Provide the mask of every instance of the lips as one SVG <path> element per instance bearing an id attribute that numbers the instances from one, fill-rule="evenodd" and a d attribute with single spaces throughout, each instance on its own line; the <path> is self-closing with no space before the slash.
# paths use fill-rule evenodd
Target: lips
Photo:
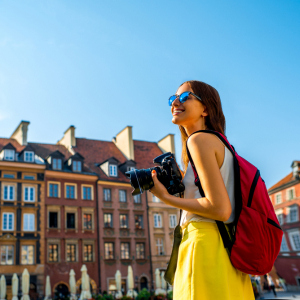
<path id="1" fill-rule="evenodd" d="M 178 115 L 183 112 L 185 111 L 183 110 L 176 110 L 178 109 L 174 110 L 172 114 L 173 116 Z"/>

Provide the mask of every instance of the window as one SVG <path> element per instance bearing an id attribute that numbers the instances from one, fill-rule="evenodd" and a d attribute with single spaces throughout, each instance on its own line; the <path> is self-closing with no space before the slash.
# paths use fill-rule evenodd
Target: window
<path id="1" fill-rule="evenodd" d="M 292 188 L 286 191 L 286 196 L 287 200 L 291 200 L 295 198 L 294 191 L 294 189 Z"/>
<path id="2" fill-rule="evenodd" d="M 120 228 L 128 228 L 128 215 L 126 214 L 120 214 Z"/>
<path id="3" fill-rule="evenodd" d="M 127 171 L 132 171 L 136 169 L 133 167 L 127 167 Z"/>
<path id="4" fill-rule="evenodd" d="M 280 204 L 282 201 L 282 195 L 283 194 L 279 193 L 275 195 L 275 204 Z"/>
<path id="5" fill-rule="evenodd" d="M 15 151 L 13 150 L 5 149 L 4 154 L 4 159 L 7 160 L 14 161 L 15 159 L 14 160 L 15 155 Z"/>
<path id="6" fill-rule="evenodd" d="M 3 178 L 8 178 L 12 179 L 16 177 L 15 176 L 14 174 L 5 174 L 4 173 Z"/>
<path id="7" fill-rule="evenodd" d="M 33 265 L 34 263 L 34 246 L 32 245 L 24 245 L 26 246 L 22 246 L 21 251 L 21 264 L 26 265 Z"/>
<path id="8" fill-rule="evenodd" d="M 58 262 L 58 244 L 49 244 L 48 247 L 48 261 L 51 262 Z"/>
<path id="9" fill-rule="evenodd" d="M 52 161 L 52 168 L 56 170 L 61 170 L 62 168 L 62 160 L 57 158 L 53 158 Z"/>
<path id="10" fill-rule="evenodd" d="M 34 162 L 34 152 L 30 151 L 25 151 L 24 154 L 24 161 L 27 162 Z"/>
<path id="11" fill-rule="evenodd" d="M 82 198 L 85 200 L 92 200 L 92 188 L 90 187 L 83 187 L 83 191 L 82 189 L 83 193 Z"/>
<path id="12" fill-rule="evenodd" d="M 84 251 L 83 249 L 84 255 L 83 259 L 84 261 L 85 262 L 92 262 L 93 260 L 93 245 L 84 245 Z"/>
<path id="13" fill-rule="evenodd" d="M 2 216 L 2 230 L 5 231 L 10 231 L 14 230 L 14 213 L 3 213 Z"/>
<path id="14" fill-rule="evenodd" d="M 159 198 L 158 198 L 154 195 L 152 195 L 152 202 L 160 203 L 158 202 L 160 202 Z"/>
<path id="15" fill-rule="evenodd" d="M 57 198 L 58 196 L 58 184 L 49 184 L 49 195 L 50 197 L 54 197 Z"/>
<path id="16" fill-rule="evenodd" d="M 104 201 L 111 201 L 111 190 L 106 188 L 104 190 L 103 188 L 103 193 Z"/>
<path id="17" fill-rule="evenodd" d="M 1 261 L 1 265 L 13 265 L 14 259 L 14 246 L 10 245 L 6 245 L 8 246 L 0 246 L 0 253 Z"/>
<path id="18" fill-rule="evenodd" d="M 144 243 L 136 243 L 136 259 L 144 259 L 145 257 L 145 248 Z"/>
<path id="19" fill-rule="evenodd" d="M 112 176 L 117 177 L 117 165 L 111 165 L 110 163 L 109 168 L 109 176 Z"/>
<path id="20" fill-rule="evenodd" d="M 161 238 L 157 238 L 156 241 L 156 254 L 159 255 L 164 255 L 163 244 L 163 239 Z"/>
<path id="21" fill-rule="evenodd" d="M 119 201 L 122 202 L 126 202 L 126 190 L 119 190 Z"/>
<path id="22" fill-rule="evenodd" d="M 76 260 L 76 244 L 67 244 L 67 262 L 75 262 Z"/>
<path id="23" fill-rule="evenodd" d="M 31 175 L 24 175 L 24 179 L 29 180 L 35 180 L 35 176 Z"/>
<path id="24" fill-rule="evenodd" d="M 289 223 L 293 222 L 297 222 L 298 220 L 298 206 L 289 206 L 291 207 L 287 207 L 287 222 Z"/>
<path id="25" fill-rule="evenodd" d="M 23 214 L 23 230 L 26 231 L 34 231 L 35 229 L 35 215 L 33 214 Z"/>
<path id="26" fill-rule="evenodd" d="M 104 213 L 104 227 L 108 228 L 112 228 L 113 226 L 112 218 L 112 214 L 110 213 Z"/>
<path id="27" fill-rule="evenodd" d="M 11 185 L 4 185 L 4 189 L 3 198 L 5 200 L 14 200 L 15 198 L 15 186 Z"/>
<path id="28" fill-rule="evenodd" d="M 81 172 L 81 161 L 73 161 L 73 171 L 76 172 Z"/>
<path id="29" fill-rule="evenodd" d="M 169 215 L 169 224 L 170 228 L 175 228 L 177 224 L 177 215 L 173 214 L 171 215 Z"/>
<path id="30" fill-rule="evenodd" d="M 292 231 L 294 232 L 289 232 L 289 237 L 294 251 L 295 250 L 300 250 L 300 239 L 299 232 L 297 231 Z"/>
<path id="31" fill-rule="evenodd" d="M 285 252 L 289 251 L 289 250 L 286 240 L 285 235 L 283 234 L 281 246 L 280 252 Z"/>
<path id="32" fill-rule="evenodd" d="M 121 243 L 121 259 L 130 259 L 129 252 L 129 243 Z"/>
<path id="33" fill-rule="evenodd" d="M 35 188 L 33 187 L 25 187 L 24 190 L 24 201 L 30 202 L 34 202 L 35 200 Z"/>
<path id="34" fill-rule="evenodd" d="M 86 212 L 83 216 L 84 221 L 83 224 L 83 228 L 89 230 L 93 229 L 92 228 L 92 214 L 86 214 Z"/>
<path id="35" fill-rule="evenodd" d="M 145 228 L 143 226 L 143 215 L 135 215 L 135 228 L 137 229 L 141 229 Z"/>
<path id="36" fill-rule="evenodd" d="M 114 243 L 110 242 L 108 242 L 104 244 L 105 246 L 105 259 L 114 259 Z"/>
<path id="37" fill-rule="evenodd" d="M 75 199 L 75 186 L 71 185 L 66 185 L 66 198 L 71 199 Z"/>
<path id="38" fill-rule="evenodd" d="M 278 214 L 277 217 L 279 223 L 281 226 L 284 222 L 283 218 L 283 214 Z"/>
<path id="39" fill-rule="evenodd" d="M 141 203 L 141 195 L 139 194 L 134 196 L 133 195 L 134 203 Z"/>
<path id="40" fill-rule="evenodd" d="M 58 213 L 56 212 L 49 212 L 49 228 L 58 228 Z"/>
<path id="41" fill-rule="evenodd" d="M 162 226 L 162 221 L 161 214 L 154 214 L 154 227 L 157 228 L 161 228 Z"/>
<path id="42" fill-rule="evenodd" d="M 67 228 L 70 229 L 75 229 L 75 213 L 69 213 L 65 214 L 67 215 Z"/>

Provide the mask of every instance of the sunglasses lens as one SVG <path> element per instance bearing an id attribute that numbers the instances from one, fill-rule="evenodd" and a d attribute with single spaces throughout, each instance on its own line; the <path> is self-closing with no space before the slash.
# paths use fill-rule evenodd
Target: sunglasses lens
<path id="1" fill-rule="evenodd" d="M 190 93 L 189 92 L 185 92 L 181 94 L 180 97 L 180 102 L 182 103 L 186 101 Z"/>
<path id="2" fill-rule="evenodd" d="M 175 95 L 174 95 L 170 97 L 169 100 L 169 106 L 172 106 L 173 101 L 175 100 L 177 96 Z"/>

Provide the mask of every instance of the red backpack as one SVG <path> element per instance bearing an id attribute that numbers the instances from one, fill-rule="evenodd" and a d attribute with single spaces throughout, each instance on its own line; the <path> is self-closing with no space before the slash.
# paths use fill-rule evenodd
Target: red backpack
<path id="1" fill-rule="evenodd" d="M 209 130 L 202 130 L 192 133 L 205 132 L 216 135 L 232 153 L 234 158 L 235 196 L 235 219 L 231 226 L 228 226 L 228 231 L 222 221 L 216 221 L 224 246 L 227 250 L 233 266 L 237 269 L 245 273 L 255 275 L 263 275 L 271 271 L 275 260 L 280 250 L 283 233 L 277 219 L 273 206 L 271 202 L 264 182 L 258 169 L 237 154 L 233 146 L 230 145 L 225 136 L 217 132 Z M 195 177 L 195 183 L 198 187 L 202 197 L 205 197 L 202 187 L 191 156 L 187 146 L 187 152 Z"/>

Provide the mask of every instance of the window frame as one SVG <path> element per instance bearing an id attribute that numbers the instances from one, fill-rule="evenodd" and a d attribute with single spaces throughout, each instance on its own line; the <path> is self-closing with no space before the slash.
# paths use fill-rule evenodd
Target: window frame
<path id="1" fill-rule="evenodd" d="M 130 258 L 130 243 L 128 242 L 121 242 L 120 245 L 120 259 L 123 260 L 129 260 Z M 122 249 L 122 246 L 129 246 L 127 247 L 126 247 Z"/>
<path id="2" fill-rule="evenodd" d="M 118 177 L 118 169 L 116 164 L 109 164 L 109 177 Z"/>
<path id="3" fill-rule="evenodd" d="M 145 259 L 145 243 L 143 242 L 136 242 L 136 255 L 136 259 Z M 138 256 L 138 247 L 137 247 L 138 245 L 142 245 L 143 246 L 143 250 L 142 252 L 143 254 L 141 258 L 140 254 L 140 252 Z M 141 251 L 140 248 L 139 251 Z"/>
<path id="4" fill-rule="evenodd" d="M 15 154 L 16 154 L 15 150 L 11 149 L 4 149 L 4 160 L 9 161 L 15 161 Z M 12 158 L 11 160 L 11 156 L 6 154 L 9 152 L 13 153 L 12 154 Z"/>
<path id="5" fill-rule="evenodd" d="M 14 245 L 8 244 L 10 245 L 3 244 L 5 245 L 0 245 L 0 265 L 3 266 L 9 266 L 14 265 L 15 259 Z M 8 262 L 8 257 L 9 251 L 8 247 L 11 247 L 12 253 L 11 258 L 12 256 L 12 263 L 10 264 L 6 263 Z M 6 248 L 5 253 L 5 263 L 2 263 L 2 259 L 3 255 L 2 251 L 2 247 L 5 248 Z"/>
<path id="6" fill-rule="evenodd" d="M 50 198 L 54 198 L 56 199 L 61 198 L 61 183 L 57 181 L 48 181 L 47 184 L 47 196 Z M 50 194 L 50 185 L 57 185 L 57 196 L 51 195 Z"/>
<path id="7" fill-rule="evenodd" d="M 103 214 L 104 228 L 113 228 L 113 213 L 109 213 L 105 212 Z M 110 224 L 111 224 L 110 226 L 106 226 L 106 223 L 108 222 L 105 221 L 106 217 L 106 215 L 110 215 L 111 220 Z"/>
<path id="8" fill-rule="evenodd" d="M 93 244 L 89 244 L 83 243 L 83 262 L 93 262 L 94 260 L 94 246 Z M 85 251 L 85 247 L 91 247 L 91 256 L 92 256 L 91 260 L 86 259 Z"/>
<path id="9" fill-rule="evenodd" d="M 15 213 L 13 212 L 2 212 L 2 231 L 14 231 L 15 229 L 15 215 L 14 217 Z M 12 220 L 11 225 L 12 223 L 12 228 L 4 229 L 4 215 L 9 215 L 6 217 L 7 223 L 7 228 L 9 223 L 9 219 L 8 216 L 10 215 L 12 215 Z"/>
<path id="10" fill-rule="evenodd" d="M 290 201 L 296 198 L 295 191 L 295 187 L 292 187 L 286 190 L 286 200 L 289 201 Z M 292 196 L 294 197 L 290 198 L 289 196 L 289 192 L 292 192 L 293 195 Z"/>
<path id="11" fill-rule="evenodd" d="M 293 251 L 299 251 L 300 249 L 300 234 L 299 230 L 292 230 L 288 232 L 288 234 L 291 246 L 292 246 Z M 296 235 L 298 236 L 298 240 L 299 246 L 297 249 L 295 242 L 293 238 L 293 236 L 294 236 Z"/>
<path id="12" fill-rule="evenodd" d="M 72 160 L 72 171 L 75 172 L 82 172 L 82 162 L 79 160 Z M 77 167 L 80 166 L 80 168 Z"/>
<path id="13" fill-rule="evenodd" d="M 123 189 L 119 189 L 119 202 L 122 203 L 127 203 L 127 191 Z"/>
<path id="14" fill-rule="evenodd" d="M 154 228 L 161 228 L 163 227 L 162 220 L 162 214 L 160 213 L 155 213 L 153 214 L 154 220 Z M 162 226 L 156 226 L 156 224 L 159 225 L 158 223 L 162 224 L 160 225 Z M 158 221 L 158 217 L 160 218 L 160 222 Z M 157 221 L 156 219 L 157 216 Z"/>
<path id="15" fill-rule="evenodd" d="M 282 196 L 282 192 L 279 192 L 275 194 L 275 205 L 281 204 L 283 201 Z M 277 200 L 277 196 L 280 196 L 280 201 Z"/>
<path id="16" fill-rule="evenodd" d="M 175 228 L 177 224 L 177 215 L 175 214 L 169 214 L 169 228 Z M 173 222 L 172 220 L 173 217 Z"/>
<path id="17" fill-rule="evenodd" d="M 47 262 L 51 263 L 55 263 L 60 262 L 60 243 L 58 242 L 48 242 L 47 247 Z M 57 246 L 57 250 L 56 248 L 57 254 L 57 260 L 50 260 L 50 254 L 51 254 L 50 250 L 50 246 Z M 52 251 L 52 255 L 54 252 L 55 251 Z"/>
<path id="18" fill-rule="evenodd" d="M 164 250 L 164 242 L 162 237 L 157 237 L 156 240 L 156 253 L 157 253 L 156 255 L 160 256 L 165 255 Z M 158 241 L 161 241 L 161 243 L 158 243 Z M 159 251 L 160 250 L 162 251 Z"/>
<path id="19" fill-rule="evenodd" d="M 115 247 L 114 242 L 113 242 L 108 241 L 104 242 L 104 256 L 105 260 L 110 260 L 115 259 Z M 112 250 L 108 249 L 106 246 L 111 244 L 112 246 Z M 113 252 L 111 253 L 107 253 L 107 250 Z"/>
<path id="20" fill-rule="evenodd" d="M 66 229 L 69 230 L 76 230 L 76 212 L 70 211 L 66 211 Z M 72 215 L 70 214 L 74 215 L 74 227 L 70 228 L 72 227 L 68 227 L 68 215 Z"/>
<path id="21" fill-rule="evenodd" d="M 52 169 L 55 170 L 62 170 L 62 159 L 60 158 L 52 158 Z"/>
<path id="22" fill-rule="evenodd" d="M 36 231 L 36 217 L 34 213 L 23 213 L 23 218 L 22 222 L 23 224 L 23 228 L 22 228 L 24 232 L 32 232 Z M 29 228 L 31 224 L 31 222 L 29 218 L 27 221 L 27 225 L 25 222 L 25 216 L 33 216 L 33 229 L 31 229 Z M 25 226 L 26 224 L 28 227 L 27 229 Z"/>
<path id="23" fill-rule="evenodd" d="M 24 185 L 23 188 L 23 201 L 26 202 L 31 203 L 36 202 L 36 187 L 34 186 Z M 26 200 L 26 189 L 30 190 L 33 189 L 33 200 L 29 199 L 31 200 Z M 30 198 L 31 193 L 30 191 L 27 192 L 29 197 Z"/>
<path id="24" fill-rule="evenodd" d="M 111 202 L 112 200 L 111 193 L 111 189 L 109 188 L 103 188 L 103 200 L 106 202 Z M 107 195 L 109 195 L 109 199 L 107 201 L 106 199 L 106 191 L 109 192 Z"/>
<path id="25" fill-rule="evenodd" d="M 286 223 L 294 223 L 299 221 L 299 209 L 298 205 L 293 205 L 286 207 L 287 212 Z M 295 211 L 296 213 L 296 218 L 295 220 L 291 220 L 291 211 Z"/>
<path id="26" fill-rule="evenodd" d="M 280 248 L 280 252 L 289 252 L 290 250 L 288 246 L 287 241 L 284 233 L 283 235 L 282 240 Z M 285 247 L 286 245 L 286 247 L 284 250 L 283 243 Z"/>
<path id="27" fill-rule="evenodd" d="M 93 230 L 93 216 L 92 212 L 88 212 L 84 211 L 83 214 L 83 224 L 82 222 L 83 226 L 83 229 L 84 231 L 89 230 Z M 89 215 L 91 216 L 90 223 L 90 228 L 85 227 L 86 222 L 85 217 L 85 215 Z"/>
<path id="28" fill-rule="evenodd" d="M 137 194 L 139 195 L 134 195 L 133 198 L 135 204 L 140 204 L 141 202 L 141 194 Z"/>
<path id="29" fill-rule="evenodd" d="M 19 264 L 24 265 L 34 265 L 35 263 L 35 246 L 33 245 L 21 245 L 21 260 L 20 258 L 21 263 Z M 26 259 L 27 257 L 27 263 L 23 263 L 23 247 L 33 247 L 32 262 L 33 263 L 28 263 L 29 258 L 28 260 L 29 253 L 27 252 L 29 252 L 27 248 Z"/>
<path id="30" fill-rule="evenodd" d="M 135 214 L 135 229 L 144 229 L 144 219 L 142 214 Z M 137 218 L 139 222 L 137 225 Z"/>
<path id="31" fill-rule="evenodd" d="M 94 200 L 94 198 L 93 185 L 89 185 L 83 184 L 81 186 L 81 191 L 82 199 L 85 200 L 90 200 L 88 201 Z M 85 197 L 86 195 L 87 194 L 88 196 L 88 193 L 85 193 L 84 190 L 85 189 L 90 189 L 90 194 L 91 198 L 90 199 Z"/>
<path id="32" fill-rule="evenodd" d="M 66 261 L 67 263 L 71 263 L 78 262 L 78 254 L 77 245 L 78 247 L 77 243 L 67 241 L 66 244 Z M 71 251 L 73 249 L 69 249 L 70 250 L 69 254 L 68 253 L 68 248 L 70 247 L 72 246 L 75 251 L 74 255 L 72 255 L 72 258 L 74 258 L 74 260 L 70 260 L 71 256 L 70 257 Z"/>
<path id="33" fill-rule="evenodd" d="M 64 193 L 65 199 L 73 200 L 77 199 L 77 184 L 73 183 L 66 182 L 64 185 Z M 74 188 L 74 198 L 70 197 L 72 194 L 72 193 L 68 195 L 68 188 L 72 188 L 70 187 Z"/>
<path id="34" fill-rule="evenodd" d="M 127 229 L 129 228 L 128 219 L 129 221 L 128 217 L 128 214 L 122 213 L 120 213 L 119 216 L 119 220 L 120 228 L 123 229 Z M 125 216 L 125 224 L 126 222 L 125 226 L 122 224 L 123 220 L 121 220 L 121 216 Z"/>
<path id="35" fill-rule="evenodd" d="M 16 199 L 16 185 L 12 183 L 6 183 L 6 182 L 2 184 L 2 192 L 3 190 L 2 199 L 5 201 L 15 201 Z M 13 195 L 12 200 L 10 197 L 10 188 L 13 188 Z M 7 191 L 7 196 L 9 196 L 9 198 L 5 199 L 5 188 L 9 189 Z"/>
<path id="36" fill-rule="evenodd" d="M 34 162 L 34 152 L 32 151 L 24 151 L 24 162 Z M 27 155 L 31 154 L 32 156 L 32 160 L 27 160 L 26 158 L 26 154 L 29 154 Z"/>

